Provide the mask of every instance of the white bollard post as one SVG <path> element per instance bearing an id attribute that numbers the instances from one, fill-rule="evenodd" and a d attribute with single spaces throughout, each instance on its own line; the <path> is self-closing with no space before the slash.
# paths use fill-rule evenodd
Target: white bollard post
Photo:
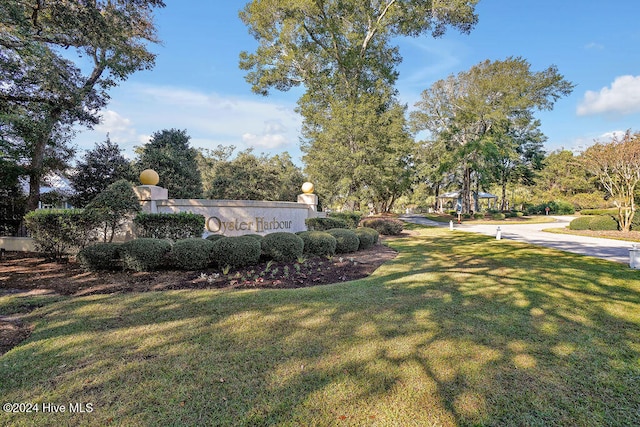
<path id="1" fill-rule="evenodd" d="M 636 244 L 632 244 L 632 249 L 629 250 L 629 264 L 630 268 L 635 269 L 640 269 L 640 249 L 639 247 L 638 249 Z"/>
<path id="2" fill-rule="evenodd" d="M 501 228 L 499 225 L 497 228 L 496 236 L 496 240 L 501 240 Z"/>
<path id="3" fill-rule="evenodd" d="M 453 222 L 451 219 L 449 225 L 449 230 L 452 231 L 454 230 L 453 223 Z"/>

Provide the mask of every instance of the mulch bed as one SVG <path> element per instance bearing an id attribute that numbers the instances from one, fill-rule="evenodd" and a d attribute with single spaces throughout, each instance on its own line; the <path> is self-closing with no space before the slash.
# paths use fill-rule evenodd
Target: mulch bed
<path id="1" fill-rule="evenodd" d="M 273 289 L 296 288 L 323 285 L 359 279 L 369 276 L 383 263 L 395 257 L 397 253 L 388 247 L 380 244 L 369 249 L 347 254 L 337 255 L 331 258 L 321 257 L 308 258 L 302 262 L 271 262 L 240 269 L 233 269 L 224 274 L 220 270 L 187 271 L 165 270 L 150 272 L 132 272 L 116 271 L 95 273 L 84 271 L 73 259 L 66 262 L 54 262 L 34 253 L 8 252 L 0 261 L 0 296 L 9 294 L 30 295 L 44 294 L 76 296 L 132 292 L 143 292 L 182 289 L 203 289 L 264 288 Z M 31 335 L 31 326 L 21 322 L 21 315 L 3 316 L 0 312 L 0 356 Z"/>

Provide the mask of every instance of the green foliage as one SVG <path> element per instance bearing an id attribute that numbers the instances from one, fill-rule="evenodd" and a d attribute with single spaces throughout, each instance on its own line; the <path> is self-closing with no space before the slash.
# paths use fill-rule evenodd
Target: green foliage
<path id="1" fill-rule="evenodd" d="M 188 238 L 175 241 L 173 245 L 171 251 L 173 263 L 177 267 L 184 270 L 198 270 L 205 269 L 211 262 L 213 255 L 214 242 L 206 239 L 196 238 Z"/>
<path id="2" fill-rule="evenodd" d="M 563 78 L 554 65 L 540 72 L 533 72 L 529 63 L 522 58 L 511 58 L 501 61 L 483 61 L 469 70 L 436 82 L 422 93 L 421 99 L 411 116 L 415 131 L 428 130 L 436 140 L 442 141 L 451 153 L 442 169 L 459 172 L 462 179 L 461 197 L 463 214 L 470 212 L 471 178 L 474 171 L 482 180 L 500 183 L 504 193 L 509 182 L 519 181 L 529 183 L 533 177 L 533 171 L 541 166 L 542 146 L 545 138 L 539 129 L 541 122 L 534 117 L 535 110 L 551 110 L 556 100 L 571 93 L 574 85 Z"/>
<path id="3" fill-rule="evenodd" d="M 325 231 L 330 229 L 339 228 L 349 228 L 349 224 L 344 219 L 327 217 L 328 218 L 309 218 L 305 219 L 305 224 L 309 232 L 310 231 Z"/>
<path id="4" fill-rule="evenodd" d="M 304 242 L 304 253 L 320 256 L 330 256 L 335 254 L 336 252 L 337 241 L 335 237 L 328 233 L 323 231 L 307 231 L 296 233 Z"/>
<path id="5" fill-rule="evenodd" d="M 473 215 L 475 219 L 483 219 L 485 215 L 482 213 L 474 213 L 474 215 Z"/>
<path id="6" fill-rule="evenodd" d="M 28 210 L 37 208 L 41 179 L 47 171 L 61 167 L 74 151 L 67 146 L 74 133 L 74 125 L 92 126 L 98 123 L 100 110 L 108 103 L 108 90 L 138 70 L 150 69 L 154 65 L 155 55 L 148 50 L 149 44 L 157 41 L 153 19 L 152 8 L 165 6 L 161 0 L 138 0 L 134 2 L 108 2 L 104 1 L 80 2 L 46 1 L 30 2 L 0 1 L 0 26 L 2 30 L 2 65 L 0 71 L 1 124 L 12 151 L 21 151 L 30 183 Z"/>
<path id="7" fill-rule="evenodd" d="M 96 143 L 95 148 L 86 152 L 82 159 L 77 162 L 75 167 L 75 171 L 70 180 L 75 192 L 75 193 L 70 199 L 71 204 L 75 207 L 81 208 L 86 206 L 90 201 L 96 197 L 110 185 L 121 179 L 130 180 L 134 180 L 134 174 L 130 164 L 121 153 L 121 150 L 117 143 L 113 143 L 108 136 L 104 143 Z"/>
<path id="8" fill-rule="evenodd" d="M 569 227 L 572 230 L 589 230 L 590 228 L 590 223 L 592 218 L 589 216 L 583 216 L 574 219 L 570 222 Z"/>
<path id="9" fill-rule="evenodd" d="M 358 250 L 362 250 L 370 248 L 374 245 L 374 235 L 367 231 L 361 228 L 360 228 L 353 230 L 357 236 L 359 240 L 359 245 Z"/>
<path id="10" fill-rule="evenodd" d="M 257 234 L 246 234 L 243 236 L 250 237 L 256 239 L 261 243 L 264 238 L 264 236 Z"/>
<path id="11" fill-rule="evenodd" d="M 85 246 L 94 238 L 93 231 L 98 223 L 90 211 L 78 210 L 36 210 L 28 213 L 23 220 L 35 243 L 37 250 L 46 256 L 55 259 L 60 259 L 72 250 L 76 250 Z"/>
<path id="12" fill-rule="evenodd" d="M 372 228 L 366 227 L 360 227 L 356 229 L 369 234 L 373 237 L 373 244 L 377 244 L 379 240 L 379 235 L 380 233 L 376 230 Z"/>
<path id="13" fill-rule="evenodd" d="M 208 240 L 212 242 L 214 242 L 225 237 L 224 235 L 220 234 L 211 234 L 206 237 L 206 240 Z"/>
<path id="14" fill-rule="evenodd" d="M 418 36 L 429 33 L 439 36 L 450 26 L 466 32 L 476 23 L 475 1 L 459 1 L 444 8 L 422 1 L 375 3 L 356 0 L 324 2 L 278 2 L 254 0 L 239 15 L 259 44 L 254 53 L 241 52 L 240 67 L 248 72 L 246 78 L 254 91 L 266 95 L 270 89 L 287 90 L 302 83 L 306 86 L 306 92 L 298 102 L 299 110 L 304 119 L 302 133 L 306 143 L 302 146 L 307 172 L 329 203 L 356 206 L 364 199 L 370 200 L 381 211 L 389 211 L 397 198 L 408 189 L 410 183 L 409 160 L 415 145 L 406 127 L 404 106 L 395 98 L 394 84 L 397 78 L 396 66 L 402 61 L 393 42 L 395 36 Z"/>
<path id="15" fill-rule="evenodd" d="M 225 237 L 214 242 L 213 255 L 213 262 L 217 264 L 219 268 L 224 268 L 225 266 L 238 267 L 253 265 L 258 263 L 261 255 L 261 244 L 257 239 L 245 236 L 240 236 L 236 237 Z"/>
<path id="16" fill-rule="evenodd" d="M 332 229 L 325 231 L 329 234 L 333 236 L 336 240 L 336 253 L 349 253 L 357 251 L 360 245 L 360 240 L 356 234 L 353 230 L 345 229 L 339 229 Z"/>
<path id="17" fill-rule="evenodd" d="M 88 271 L 115 270 L 121 268 L 119 256 L 120 243 L 100 242 L 83 248 L 76 254 L 76 259 L 83 269 Z"/>
<path id="18" fill-rule="evenodd" d="M 172 245 L 168 240 L 148 238 L 139 238 L 123 243 L 120 247 L 119 253 L 125 270 L 142 271 L 152 271 L 156 270 L 163 265 L 167 265 L 167 257 L 171 250 Z"/>
<path id="19" fill-rule="evenodd" d="M 284 153 L 270 157 L 264 154 L 257 156 L 252 153 L 252 148 L 239 153 L 233 160 L 203 158 L 202 162 L 207 167 L 206 176 L 212 177 L 210 181 L 205 183 L 207 198 L 214 199 L 255 200 L 296 201 L 304 180 L 302 172 L 293 162 L 289 154 Z"/>
<path id="20" fill-rule="evenodd" d="M 362 212 L 346 211 L 342 212 L 332 212 L 328 214 L 328 218 L 335 218 L 340 219 L 344 221 L 348 224 L 348 228 L 353 229 L 357 228 L 362 218 Z M 341 227 L 330 227 L 333 228 L 343 228 Z"/>
<path id="21" fill-rule="evenodd" d="M 492 214 L 492 219 L 497 220 L 502 220 L 506 218 L 506 215 L 503 213 L 494 213 L 496 214 Z"/>
<path id="22" fill-rule="evenodd" d="M 580 211 L 580 214 L 584 216 L 591 215 L 609 215 L 613 216 L 617 215 L 618 211 L 617 207 L 612 209 L 584 209 Z"/>
<path id="23" fill-rule="evenodd" d="M 281 232 L 277 232 L 266 235 L 262 240 L 261 245 L 262 251 L 267 257 L 276 261 L 291 261 L 296 259 L 302 255 L 304 250 L 304 243 L 303 239 L 294 233 Z"/>
<path id="24" fill-rule="evenodd" d="M 619 229 L 619 225 L 616 219 L 610 215 L 595 215 L 597 216 L 592 216 L 589 225 L 590 229 L 596 231 L 614 231 Z"/>
<path id="25" fill-rule="evenodd" d="M 630 229 L 636 231 L 640 231 L 640 213 L 639 215 L 637 211 L 636 212 L 633 217 L 631 222 L 631 226 Z"/>
<path id="26" fill-rule="evenodd" d="M 402 221 L 392 218 L 368 218 L 361 221 L 362 226 L 374 229 L 379 233 L 383 235 L 397 235 L 401 234 L 404 228 L 404 225 Z"/>
<path id="27" fill-rule="evenodd" d="M 171 129 L 154 132 L 149 142 L 138 149 L 139 158 L 136 165 L 138 173 L 146 169 L 152 169 L 156 171 L 160 178 L 159 186 L 166 188 L 171 198 L 179 199 L 202 198 L 202 182 L 197 160 L 198 153 L 195 148 L 190 147 L 189 142 L 190 138 L 184 130 Z"/>
<path id="28" fill-rule="evenodd" d="M 103 240 L 111 242 L 116 234 L 122 227 L 127 219 L 141 210 L 139 199 L 134 192 L 130 183 L 125 180 L 119 180 L 110 185 L 102 192 L 95 197 L 86 207 L 87 212 L 92 212 L 100 222 L 103 233 Z"/>
<path id="29" fill-rule="evenodd" d="M 176 240 L 191 238 L 199 238 L 203 234 L 205 223 L 205 219 L 203 215 L 186 212 L 178 213 L 139 213 L 134 219 L 134 223 L 136 227 L 136 233 L 138 237 L 165 239 Z"/>
<path id="30" fill-rule="evenodd" d="M 573 205 L 565 201 L 560 200 L 557 200 L 546 203 L 544 203 L 537 205 L 527 206 L 526 210 L 528 215 L 542 215 L 546 214 L 546 208 L 549 207 L 549 214 L 562 215 L 569 215 L 575 213 L 575 209 Z"/>

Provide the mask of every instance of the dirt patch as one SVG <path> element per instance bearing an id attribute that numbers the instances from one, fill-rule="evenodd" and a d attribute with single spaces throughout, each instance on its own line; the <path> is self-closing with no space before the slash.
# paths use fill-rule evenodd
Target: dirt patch
<path id="1" fill-rule="evenodd" d="M 101 272 L 85 272 L 73 259 L 63 264 L 47 260 L 36 254 L 30 253 L 8 253 L 0 263 L 0 294 L 21 291 L 35 291 L 77 296 L 90 294 L 124 292 L 141 292 L 174 289 L 214 288 L 294 288 L 321 285 L 346 281 L 367 277 L 383 263 L 395 257 L 397 253 L 385 245 L 376 245 L 369 249 L 347 254 L 337 255 L 331 258 L 321 257 L 308 258 L 301 262 L 265 262 L 258 265 L 226 272 L 214 269 L 190 271 L 163 270 L 151 272 L 125 272 L 121 271 Z"/>
<path id="2" fill-rule="evenodd" d="M 267 288 L 272 289 L 308 287 L 343 282 L 367 277 L 385 262 L 394 258 L 398 253 L 384 245 L 376 245 L 369 249 L 347 254 L 337 255 L 331 258 L 315 257 L 293 262 L 265 262 L 254 266 L 225 272 L 213 269 L 198 271 L 185 271 L 165 270 L 141 273 L 117 271 L 96 273 L 85 271 L 73 260 L 63 263 L 52 262 L 34 253 L 10 252 L 0 261 L 0 296 L 10 294 L 30 295 L 53 294 L 77 296 L 95 294 L 154 291 L 176 289 L 243 288 Z M 31 327 L 22 322 L 20 315 L 0 316 L 0 356 L 30 336 Z"/>

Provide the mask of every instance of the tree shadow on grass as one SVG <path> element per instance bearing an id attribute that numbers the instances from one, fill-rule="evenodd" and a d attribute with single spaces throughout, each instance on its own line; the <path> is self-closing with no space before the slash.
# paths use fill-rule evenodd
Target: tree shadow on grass
<path id="1" fill-rule="evenodd" d="M 434 230 L 425 236 L 402 239 L 391 243 L 401 254 L 366 280 L 310 289 L 267 291 L 182 291 L 132 295 L 91 296 L 53 304 L 36 312 L 42 320 L 30 340 L 0 359 L 0 393 L 9 400 L 94 401 L 99 410 L 82 419 L 88 424 L 283 425 L 632 425 L 640 424 L 640 366 L 640 280 L 636 274 L 618 265 L 512 242 L 498 244 L 481 235 L 446 235 Z M 17 414 L 9 420 L 36 424 L 51 417 L 41 413 L 28 419 Z M 78 421 L 74 414 L 57 414 L 57 423 Z"/>

